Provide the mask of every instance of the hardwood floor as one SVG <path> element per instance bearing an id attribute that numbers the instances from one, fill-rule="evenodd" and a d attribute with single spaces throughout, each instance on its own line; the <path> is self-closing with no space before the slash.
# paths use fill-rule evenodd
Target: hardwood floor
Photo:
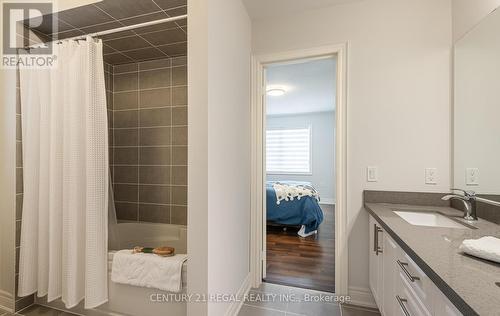
<path id="1" fill-rule="evenodd" d="M 321 205 L 324 215 L 324 220 L 318 230 L 318 234 L 304 238 L 299 237 L 297 234 L 298 229 L 288 228 L 285 232 L 281 227 L 271 226 L 267 226 L 267 275 L 264 281 L 266 282 L 298 287 L 330 292 L 335 292 L 335 240 L 334 228 L 335 224 L 334 205 Z"/>

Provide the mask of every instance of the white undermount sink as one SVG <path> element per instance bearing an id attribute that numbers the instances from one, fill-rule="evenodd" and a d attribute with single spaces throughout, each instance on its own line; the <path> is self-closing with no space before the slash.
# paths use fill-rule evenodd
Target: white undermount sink
<path id="1" fill-rule="evenodd" d="M 442 227 L 451 228 L 459 228 L 463 229 L 467 228 L 467 227 L 439 213 L 435 212 L 424 212 L 402 211 L 395 211 L 393 212 L 402 218 L 407 222 L 412 225 L 419 226 Z"/>

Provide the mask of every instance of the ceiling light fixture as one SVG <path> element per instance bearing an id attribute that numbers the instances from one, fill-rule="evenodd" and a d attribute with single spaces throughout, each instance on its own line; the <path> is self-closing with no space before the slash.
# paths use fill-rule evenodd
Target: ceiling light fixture
<path id="1" fill-rule="evenodd" d="M 286 90 L 282 88 L 271 88 L 266 90 L 267 94 L 267 95 L 272 96 L 281 96 L 285 94 Z"/>

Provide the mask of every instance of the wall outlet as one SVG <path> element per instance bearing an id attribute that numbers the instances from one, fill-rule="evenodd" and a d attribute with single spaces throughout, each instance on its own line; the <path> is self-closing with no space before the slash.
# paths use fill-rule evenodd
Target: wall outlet
<path id="1" fill-rule="evenodd" d="M 476 186 L 479 185 L 479 169 L 477 168 L 466 168 L 466 185 L 472 186 Z"/>
<path id="2" fill-rule="evenodd" d="M 428 184 L 437 184 L 438 180 L 437 175 L 437 168 L 426 168 L 425 171 L 425 183 Z"/>
<path id="3" fill-rule="evenodd" d="M 378 182 L 378 167 L 370 166 L 368 167 L 367 168 L 367 182 Z"/>

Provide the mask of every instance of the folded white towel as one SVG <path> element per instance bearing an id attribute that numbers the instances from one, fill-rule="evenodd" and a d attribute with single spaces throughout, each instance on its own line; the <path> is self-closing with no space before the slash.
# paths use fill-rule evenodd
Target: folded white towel
<path id="1" fill-rule="evenodd" d="M 116 283 L 126 284 L 136 286 L 151 288 L 155 288 L 161 290 L 173 292 L 180 292 L 182 289 L 182 280 L 181 275 L 183 263 L 187 260 L 187 254 L 179 254 L 169 257 L 162 257 L 154 254 L 140 253 L 133 254 L 131 250 L 120 250 L 114 254 L 112 267 L 111 280 Z"/>
<path id="2" fill-rule="evenodd" d="M 474 240 L 470 239 L 468 240 L 464 240 L 459 248 L 462 251 L 473 256 L 488 260 L 493 261 L 500 263 L 500 239 L 491 236 L 487 236 Z"/>

